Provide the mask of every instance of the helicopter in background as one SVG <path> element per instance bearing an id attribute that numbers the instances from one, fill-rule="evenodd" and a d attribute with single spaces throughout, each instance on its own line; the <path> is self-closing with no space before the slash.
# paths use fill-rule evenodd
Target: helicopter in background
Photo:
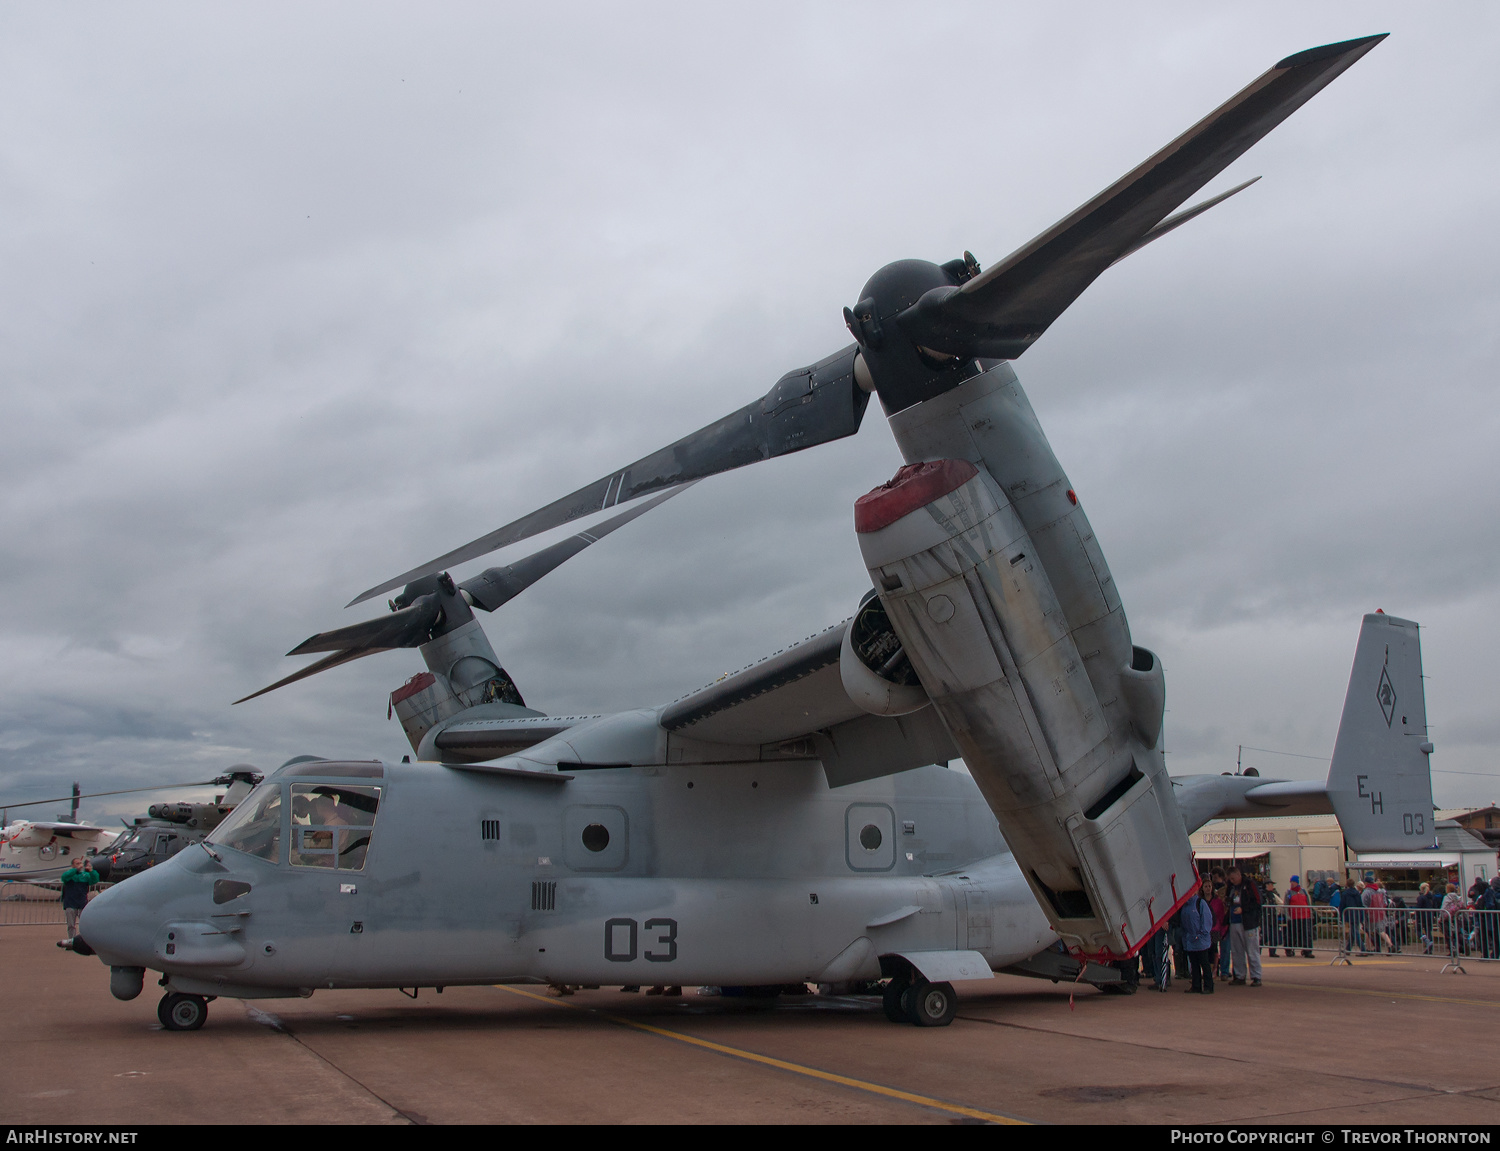
<path id="1" fill-rule="evenodd" d="M 165 862 L 185 848 L 201 841 L 220 824 L 263 778 L 263 774 L 249 764 L 237 764 L 211 782 L 227 789 L 210 803 L 157 803 L 149 806 L 147 816 L 137 818 L 120 839 L 101 855 L 95 866 L 103 879 L 118 881 Z"/>
<path id="2" fill-rule="evenodd" d="M 55 883 L 62 873 L 87 856 L 102 880 L 117 881 L 165 861 L 210 833 L 263 777 L 249 764 L 237 764 L 213 780 L 84 794 L 76 781 L 72 786 L 71 815 L 52 821 L 17 820 L 0 830 L 0 882 Z M 205 786 L 221 786 L 227 789 L 210 803 L 160 803 L 149 806 L 147 815 L 121 828 L 97 826 L 77 819 L 80 800 L 97 797 Z M 61 801 L 53 799 L 9 805 L 5 808 L 37 806 Z"/>

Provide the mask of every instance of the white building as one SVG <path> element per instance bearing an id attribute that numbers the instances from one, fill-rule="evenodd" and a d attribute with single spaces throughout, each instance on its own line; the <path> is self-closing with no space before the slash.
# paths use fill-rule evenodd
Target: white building
<path id="1" fill-rule="evenodd" d="M 1214 865 L 1226 870 L 1236 859 L 1247 872 L 1272 879 L 1284 898 L 1292 875 L 1301 875 L 1304 887 L 1310 889 L 1318 878 L 1336 878 L 1342 883 L 1347 871 L 1376 873 L 1394 893 L 1413 896 L 1421 882 L 1440 884 L 1454 881 L 1465 892 L 1477 877 L 1487 880 L 1497 874 L 1497 852 L 1479 837 L 1462 828 L 1451 818 L 1436 822 L 1438 847 L 1429 851 L 1401 853 L 1381 852 L 1357 854 L 1348 850 L 1334 815 L 1269 817 L 1212 821 L 1189 837 L 1201 870 Z"/>

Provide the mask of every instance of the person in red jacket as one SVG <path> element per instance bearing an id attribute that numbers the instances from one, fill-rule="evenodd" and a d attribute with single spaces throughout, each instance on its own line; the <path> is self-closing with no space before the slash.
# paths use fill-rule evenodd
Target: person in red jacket
<path id="1" fill-rule="evenodd" d="M 1287 937 L 1288 955 L 1293 947 L 1299 949 L 1302 957 L 1312 959 L 1312 910 L 1310 897 L 1300 886 L 1300 876 L 1294 874 L 1290 879 L 1289 890 L 1285 899 L 1288 933 Z"/>

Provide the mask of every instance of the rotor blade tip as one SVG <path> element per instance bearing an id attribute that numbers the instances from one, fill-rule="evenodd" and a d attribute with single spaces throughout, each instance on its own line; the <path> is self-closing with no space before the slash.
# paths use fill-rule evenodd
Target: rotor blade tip
<path id="1" fill-rule="evenodd" d="M 1359 51 L 1367 51 L 1387 37 L 1390 33 L 1382 33 L 1316 47 L 1288 56 L 1274 66 L 1276 70 L 1288 69 L 1308 65 Z"/>

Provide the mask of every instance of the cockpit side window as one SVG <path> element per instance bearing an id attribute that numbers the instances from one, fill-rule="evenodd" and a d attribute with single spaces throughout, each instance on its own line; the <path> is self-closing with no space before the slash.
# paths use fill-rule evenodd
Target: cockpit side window
<path id="1" fill-rule="evenodd" d="M 290 861 L 293 865 L 351 871 L 362 871 L 372 837 L 382 788 L 341 783 L 292 784 L 292 835 Z"/>
<path id="2" fill-rule="evenodd" d="M 280 861 L 283 801 L 281 785 L 264 783 L 256 787 L 207 838 L 208 842 L 243 852 L 273 862 Z"/>

